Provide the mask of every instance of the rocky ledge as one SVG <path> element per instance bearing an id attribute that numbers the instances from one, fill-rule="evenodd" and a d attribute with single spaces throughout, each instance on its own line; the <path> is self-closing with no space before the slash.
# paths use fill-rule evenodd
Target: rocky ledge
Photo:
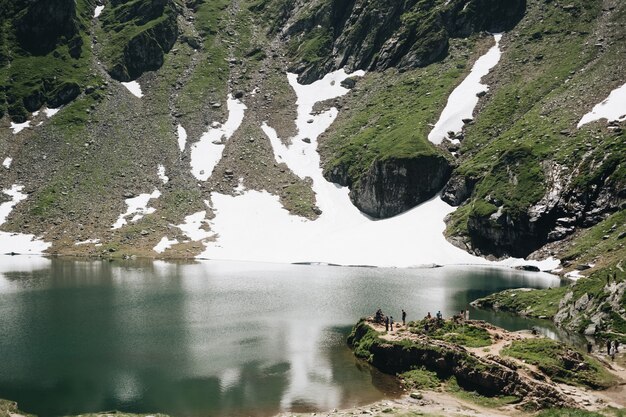
<path id="1" fill-rule="evenodd" d="M 545 408 L 564 407 L 580 408 L 591 402 L 602 403 L 606 401 L 595 398 L 581 402 L 576 393 L 581 393 L 580 388 L 605 389 L 615 385 L 618 379 L 595 359 L 581 353 L 561 343 L 525 332 L 509 332 L 481 321 L 424 320 L 397 327 L 395 331 L 385 331 L 385 326 L 367 318 L 358 322 L 348 339 L 348 343 L 357 357 L 364 359 L 383 372 L 406 378 L 416 371 L 430 373 L 442 382 L 454 379 L 460 388 L 487 397 L 511 397 L 510 403 L 523 410 L 536 410 Z"/>

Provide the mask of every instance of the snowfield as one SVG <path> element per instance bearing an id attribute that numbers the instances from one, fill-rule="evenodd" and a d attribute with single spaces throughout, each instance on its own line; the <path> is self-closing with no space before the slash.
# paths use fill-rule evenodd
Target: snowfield
<path id="1" fill-rule="evenodd" d="M 262 128 L 273 146 L 276 161 L 286 163 L 292 171 L 302 178 L 312 178 L 318 206 L 323 212 L 315 221 L 292 215 L 282 207 L 277 196 L 268 193 L 251 190 L 240 190 L 240 194 L 233 196 L 212 192 L 211 199 L 215 218 L 210 221 L 211 230 L 216 233 L 216 241 L 206 243 L 206 249 L 199 258 L 287 263 L 301 262 L 390 267 L 402 267 L 456 264 L 495 264 L 482 258 L 473 256 L 447 242 L 443 234 L 445 228 L 444 217 L 455 209 L 437 197 L 411 210 L 390 219 L 374 220 L 361 213 L 349 200 L 349 189 L 329 182 L 323 177 L 317 146 L 317 139 L 334 121 L 338 112 L 335 107 L 315 115 L 311 113 L 315 103 L 344 95 L 350 91 L 340 86 L 341 81 L 351 76 L 363 76 L 362 72 L 351 74 L 339 70 L 310 85 L 299 85 L 295 74 L 288 74 L 288 79 L 297 96 L 297 136 L 291 139 L 291 145 L 285 146 L 271 126 L 264 122 Z M 501 265 L 534 264 L 544 270 L 556 267 L 558 260 L 539 262 L 511 259 L 497 263 Z"/>
<path id="2" fill-rule="evenodd" d="M 143 97 L 142 89 L 141 88 L 140 84 L 136 81 L 133 81 L 129 82 L 121 82 L 122 85 L 126 88 L 127 88 L 130 93 L 139 98 Z"/>
<path id="3" fill-rule="evenodd" d="M 461 132 L 464 124 L 462 119 L 472 119 L 474 110 L 479 100 L 478 94 L 487 91 L 489 86 L 481 84 L 481 79 L 499 62 L 501 55 L 499 45 L 502 35 L 498 34 L 494 35 L 495 44 L 487 53 L 479 58 L 475 63 L 470 73 L 453 91 L 449 97 L 446 105 L 439 119 L 428 136 L 429 141 L 435 144 L 440 144 L 444 138 L 448 137 L 448 132 L 454 132 L 455 134 Z M 457 139 L 451 140 L 459 143 Z"/>
<path id="4" fill-rule="evenodd" d="M 0 231 L 0 254 L 18 253 L 19 254 L 41 254 L 52 245 L 37 238 L 33 234 L 12 233 Z M 14 185 L 9 189 L 5 189 L 1 191 L 12 199 L 4 203 L 0 204 L 0 226 L 5 223 L 11 212 L 18 203 L 26 199 L 27 195 L 21 192 L 24 187 L 20 185 Z"/>
<path id="5" fill-rule="evenodd" d="M 591 122 L 606 118 L 609 121 L 617 120 L 622 121 L 626 120 L 626 83 L 620 87 L 612 91 L 606 99 L 594 107 L 591 112 L 588 113 L 582 117 L 577 126 L 579 128 Z"/>

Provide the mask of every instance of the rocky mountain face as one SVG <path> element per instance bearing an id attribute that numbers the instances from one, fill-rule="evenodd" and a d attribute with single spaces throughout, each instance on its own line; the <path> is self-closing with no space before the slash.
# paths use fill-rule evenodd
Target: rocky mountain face
<path id="1" fill-rule="evenodd" d="M 11 168 L 1 168 L 0 188 L 23 183 L 29 197 L 13 211 L 3 229 L 44 235 L 55 253 L 155 255 L 152 249 L 164 232 L 177 237 L 187 214 L 204 210 L 211 218 L 210 192 L 234 193 L 241 181 L 247 189 L 272 192 L 291 213 L 315 220 L 319 213 L 309 179 L 297 176 L 283 163 L 277 162 L 261 125 L 267 121 L 286 142 L 295 134 L 295 97 L 284 74 L 295 70 L 301 82 L 310 82 L 335 69 L 366 70 L 366 76 L 345 81 L 352 93 L 317 107 L 318 112 L 333 106 L 341 110 L 336 121 L 318 143 L 325 178 L 351 188 L 350 199 L 361 211 L 377 219 L 397 215 L 438 194 L 458 209 L 448 218 L 447 238 L 464 249 L 486 256 L 527 256 L 542 248 L 541 255 L 557 254 L 562 248 L 551 245 L 576 245 L 581 232 L 625 211 L 626 177 L 623 121 L 597 121 L 577 128 L 579 119 L 626 81 L 623 76 L 626 5 L 616 0 L 573 0 L 566 3 L 538 0 L 411 0 L 390 3 L 381 1 L 191 0 L 27 1 L 1 2 L 0 25 L 0 160 L 11 158 Z M 455 144 L 448 139 L 438 146 L 426 140 L 450 94 L 494 41 L 487 32 L 503 32 L 501 60 L 482 82 L 490 87 L 482 93 L 473 118 L 467 121 Z M 247 107 L 241 127 L 234 133 L 208 181 L 199 184 L 189 169 L 193 146 L 213 122 L 228 118 L 227 94 L 240 99 Z M 126 208 L 125 200 L 157 189 L 163 194 L 154 204 L 158 212 L 116 232 L 110 227 Z M 168 256 L 194 256 L 202 245 L 190 242 L 173 247 Z M 139 81 L 144 97 L 135 97 L 118 82 Z M 49 119 L 38 110 L 61 107 L 60 113 Z M 9 125 L 25 122 L 30 125 L 15 135 Z M 73 244 L 97 237 L 103 246 Z M 156 172 L 160 164 L 169 178 L 164 184 Z M 614 253 L 624 253 L 618 242 Z"/>

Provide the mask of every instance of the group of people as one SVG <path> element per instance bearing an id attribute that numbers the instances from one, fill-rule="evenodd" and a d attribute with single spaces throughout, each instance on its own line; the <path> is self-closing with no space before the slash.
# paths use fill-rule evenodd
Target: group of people
<path id="1" fill-rule="evenodd" d="M 393 331 L 394 320 L 392 316 L 385 316 L 380 308 L 375 312 L 374 322 L 381 324 L 385 324 L 386 331 Z M 406 326 L 406 313 L 404 309 L 402 309 L 402 324 Z"/>
<path id="2" fill-rule="evenodd" d="M 606 343 L 607 349 L 607 353 L 611 358 L 613 360 L 615 359 L 615 355 L 618 353 L 619 347 L 619 341 L 617 340 L 612 340 L 614 341 L 607 340 L 607 345 Z"/>

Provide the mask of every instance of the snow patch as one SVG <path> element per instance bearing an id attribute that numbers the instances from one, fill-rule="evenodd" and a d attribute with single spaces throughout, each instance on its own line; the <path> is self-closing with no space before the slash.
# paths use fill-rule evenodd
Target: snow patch
<path id="1" fill-rule="evenodd" d="M 100 240 L 98 239 L 88 239 L 86 240 L 78 242 L 77 242 L 73 245 L 78 246 L 88 244 L 96 244 L 100 243 Z"/>
<path id="2" fill-rule="evenodd" d="M 169 240 L 165 235 L 160 241 L 153 249 L 154 251 L 158 253 L 162 253 L 175 244 L 179 243 L 177 239 Z"/>
<path id="3" fill-rule="evenodd" d="M 240 126 L 243 120 L 245 111 L 247 108 L 242 102 L 234 98 L 229 94 L 227 102 L 227 106 L 229 113 L 228 119 L 224 124 L 214 123 L 205 134 L 204 133 L 198 142 L 192 145 L 191 152 L 191 161 L 192 173 L 198 180 L 205 181 L 211 176 L 213 170 L 222 157 L 226 142 Z"/>
<path id="4" fill-rule="evenodd" d="M 31 234 L 12 233 L 0 231 L 0 254 L 13 253 L 21 253 L 38 254 L 42 253 L 52 245 L 37 238 Z M 9 189 L 2 190 L 3 193 L 11 197 L 10 201 L 0 204 L 0 225 L 5 223 L 9 215 L 16 205 L 27 198 L 26 194 L 22 193 L 23 186 L 15 184 Z"/>
<path id="5" fill-rule="evenodd" d="M 158 165 L 158 169 L 157 174 L 159 178 L 162 182 L 163 184 L 167 184 L 169 182 L 169 178 L 165 173 L 165 167 L 162 165 Z"/>
<path id="6" fill-rule="evenodd" d="M 444 138 L 448 137 L 448 132 L 454 132 L 455 134 L 461 132 L 464 124 L 462 119 L 471 119 L 473 116 L 473 112 L 479 100 L 478 94 L 484 91 L 488 90 L 488 86 L 481 84 L 481 79 L 499 62 L 501 55 L 501 51 L 499 45 L 502 35 L 496 33 L 494 37 L 496 44 L 484 55 L 477 60 L 469 74 L 454 90 L 450 95 L 446 105 L 439 119 L 427 138 L 434 144 L 440 144 Z"/>
<path id="7" fill-rule="evenodd" d="M 311 177 L 317 205 L 323 212 L 316 221 L 292 215 L 280 204 L 279 197 L 264 191 L 246 190 L 242 187 L 235 196 L 211 193 L 215 218 L 209 222 L 217 240 L 206 243 L 206 249 L 199 257 L 214 259 L 288 263 L 299 262 L 315 262 L 348 265 L 363 265 L 401 267 L 456 264 L 494 264 L 488 260 L 471 255 L 447 242 L 443 234 L 445 228 L 444 217 L 456 209 L 437 197 L 409 211 L 389 219 L 375 220 L 364 215 L 350 202 L 349 189 L 329 182 L 323 177 L 316 148 L 318 136 L 331 124 L 338 112 L 333 108 L 318 114 L 312 114 L 314 103 L 340 96 L 349 91 L 339 84 L 349 76 L 341 69 L 310 85 L 299 85 L 295 74 L 288 74 L 289 80 L 298 97 L 297 121 L 298 133 L 289 146 L 284 145 L 274 130 L 265 122 L 261 127 L 270 140 L 278 162 L 285 162 L 291 170 L 302 178 Z M 539 262 L 511 259 L 498 263 L 504 266 L 535 265 L 542 269 L 550 269 L 559 265 L 557 260 Z"/>
<path id="8" fill-rule="evenodd" d="M 180 151 L 180 152 L 184 152 L 186 145 L 187 137 L 187 133 L 183 126 L 179 123 L 177 127 L 178 144 Z"/>
<path id="9" fill-rule="evenodd" d="M 142 89 L 141 88 L 140 84 L 136 81 L 132 81 L 130 82 L 121 82 L 121 84 L 125 87 L 135 96 L 139 98 L 143 97 Z"/>
<path id="10" fill-rule="evenodd" d="M 174 226 L 179 228 L 187 237 L 193 241 L 202 241 L 211 237 L 215 234 L 204 229 L 210 224 L 206 219 L 206 211 L 201 211 L 185 217 L 185 222 L 182 224 Z"/>
<path id="11" fill-rule="evenodd" d="M 94 12 L 94 18 L 95 18 L 99 17 L 103 10 L 105 6 L 103 5 L 98 5 L 100 6 L 96 6 Z"/>
<path id="12" fill-rule="evenodd" d="M 155 189 L 151 194 L 141 194 L 137 197 L 126 199 L 125 201 L 128 206 L 128 210 L 118 218 L 115 224 L 113 224 L 112 229 L 118 229 L 127 224 L 127 218 L 132 215 L 131 222 L 136 222 L 146 215 L 154 213 L 157 209 L 148 206 L 149 200 L 156 199 L 161 196 L 161 192 Z"/>
<path id="13" fill-rule="evenodd" d="M 576 127 L 579 128 L 588 123 L 602 119 L 606 119 L 610 121 L 616 120 L 621 121 L 626 121 L 626 83 L 611 92 L 605 100 L 595 106 L 592 111 L 584 115 Z"/>
<path id="14" fill-rule="evenodd" d="M 12 163 L 12 158 L 8 157 L 3 161 L 2 166 L 7 169 L 10 169 L 10 167 Z"/>
<path id="15" fill-rule="evenodd" d="M 28 120 L 25 122 L 21 123 L 17 123 L 11 122 L 10 127 L 13 131 L 13 134 L 16 134 L 20 132 L 25 129 L 25 128 L 30 127 L 30 121 Z"/>
<path id="16" fill-rule="evenodd" d="M 48 118 L 50 118 L 56 114 L 61 110 L 61 107 L 57 108 L 44 108 L 43 110 L 45 114 Z"/>

